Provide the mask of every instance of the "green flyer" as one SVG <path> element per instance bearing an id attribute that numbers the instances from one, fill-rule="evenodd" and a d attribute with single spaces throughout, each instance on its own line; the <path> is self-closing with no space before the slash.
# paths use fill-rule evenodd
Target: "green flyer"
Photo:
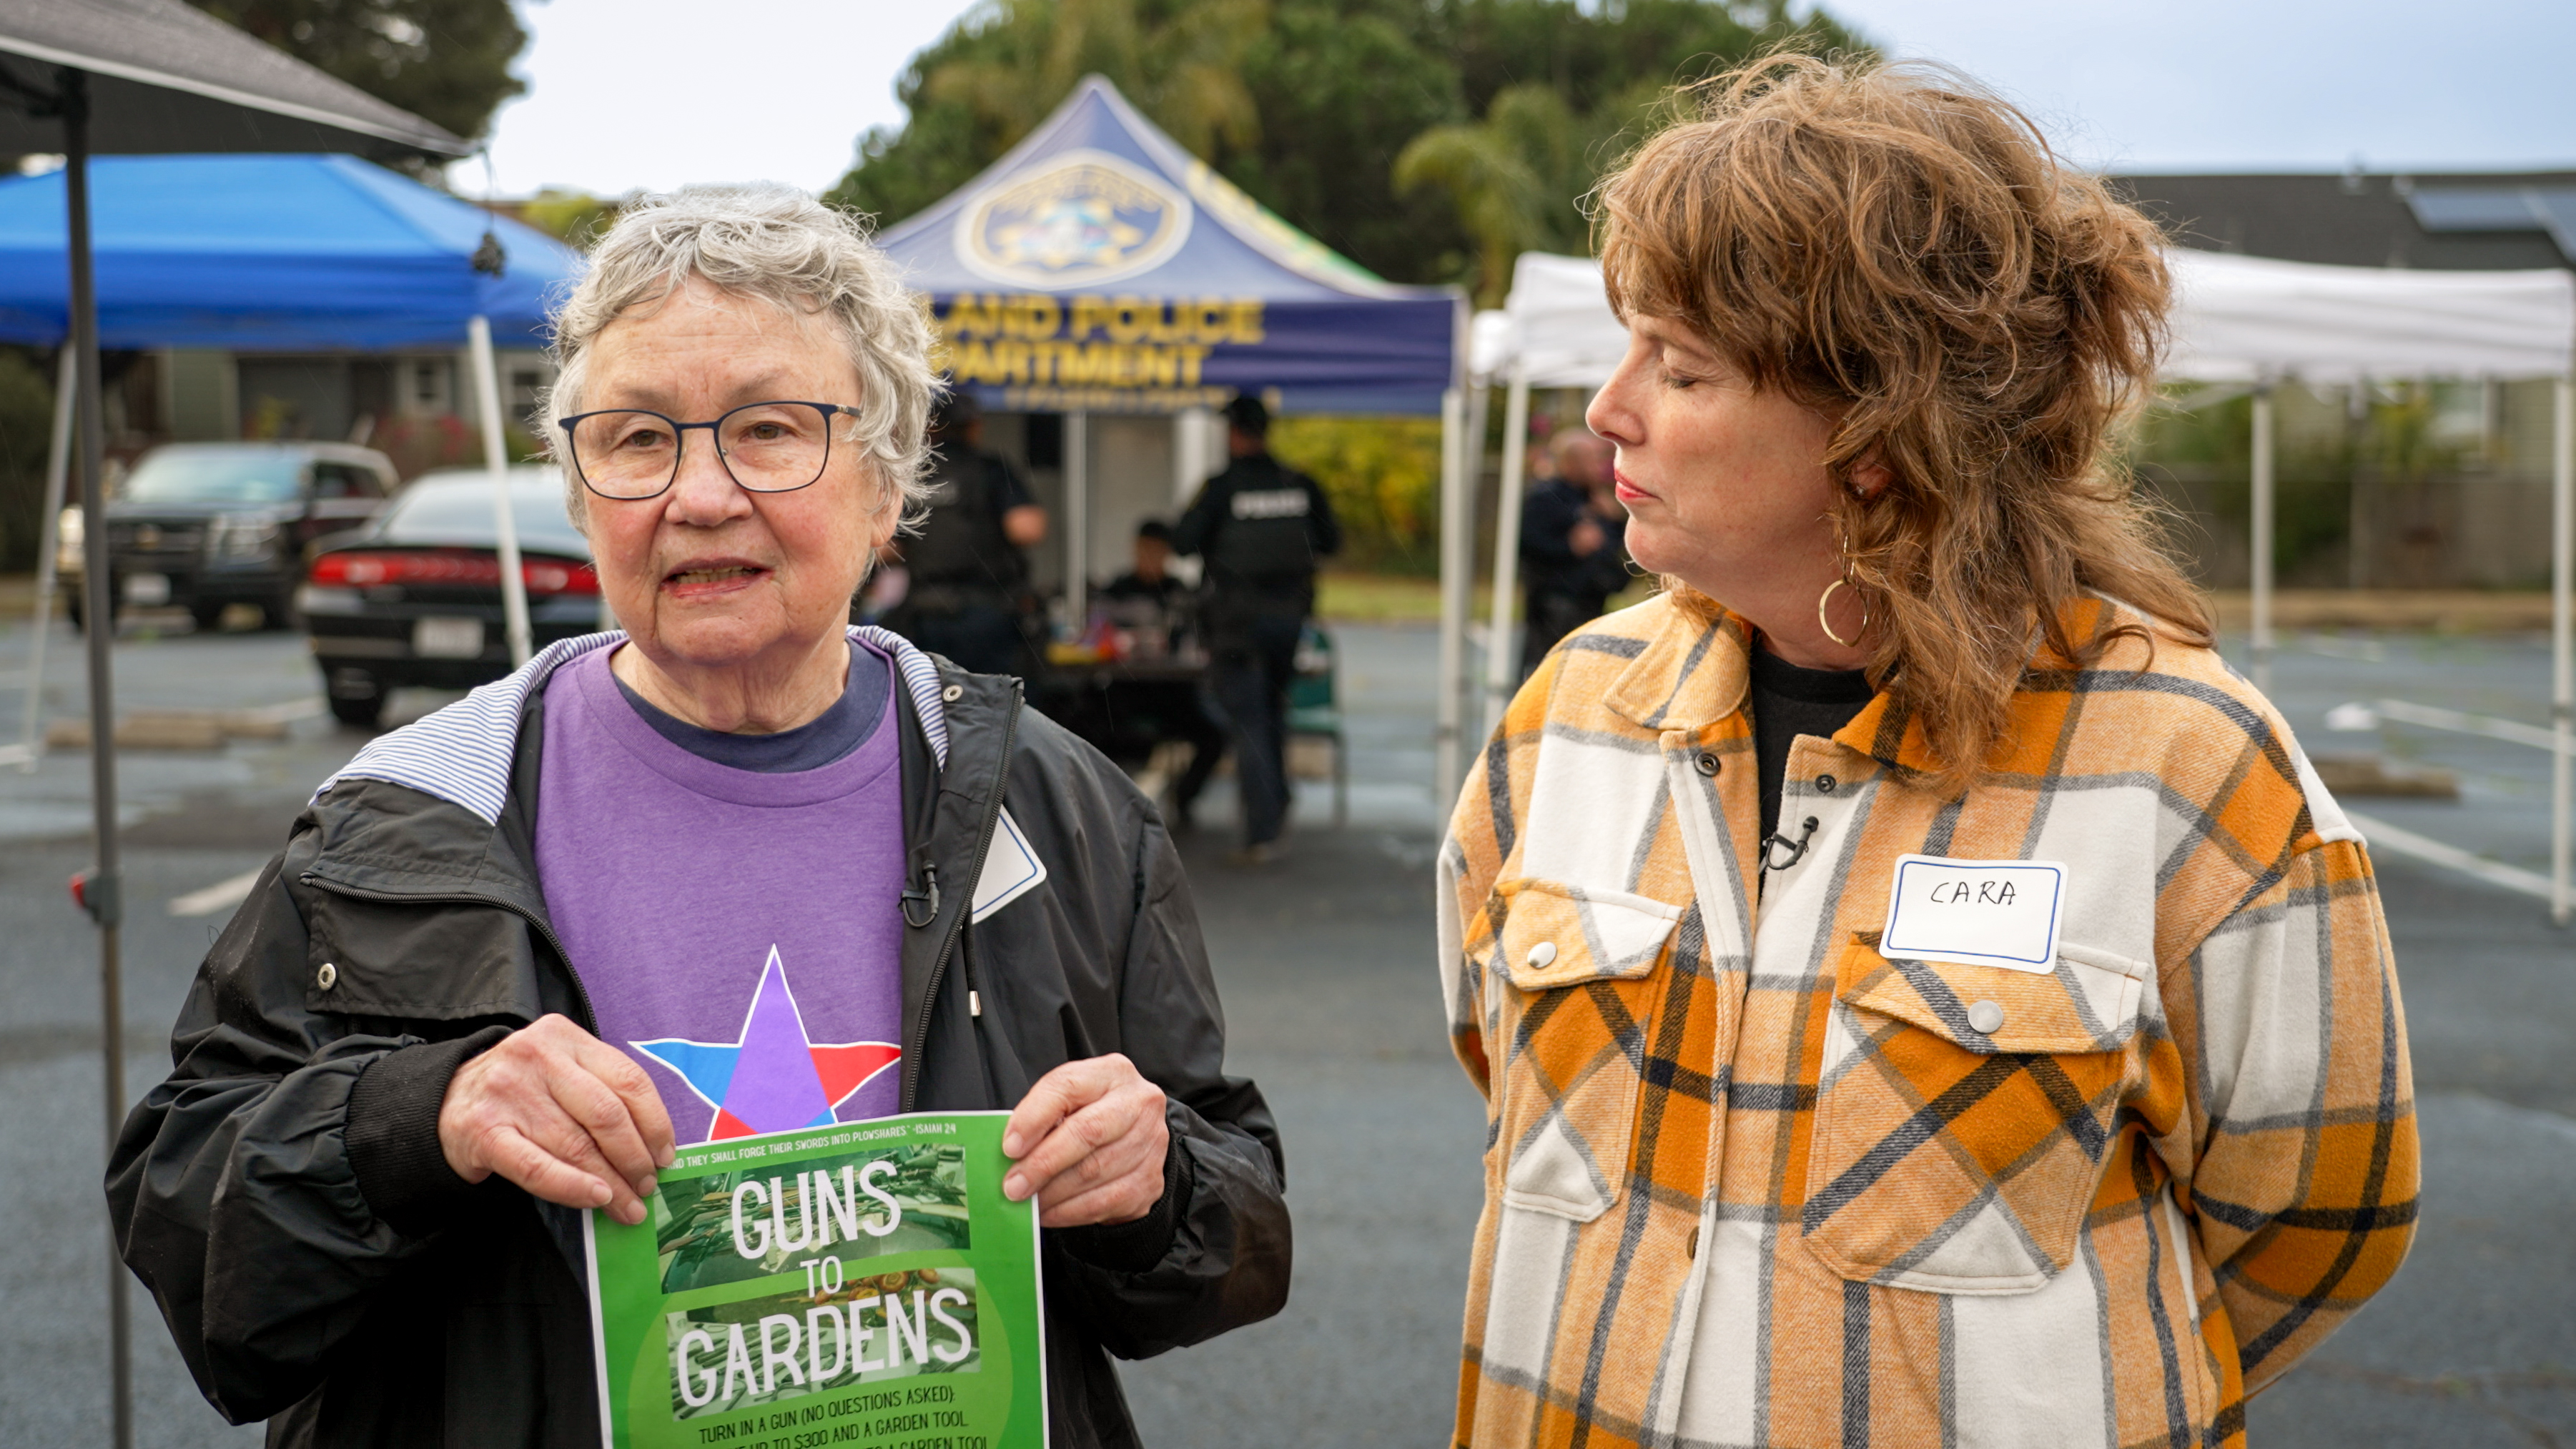
<path id="1" fill-rule="evenodd" d="M 724 1445 L 731 1449 L 1043 1449 L 1047 1439 L 1035 1205 L 1002 1196 L 1004 1112 L 908 1115 L 683 1146 L 648 1200 L 647 1221 L 629 1228 L 595 1211 L 585 1214 L 592 1283 L 594 1344 L 607 1449 Z"/>

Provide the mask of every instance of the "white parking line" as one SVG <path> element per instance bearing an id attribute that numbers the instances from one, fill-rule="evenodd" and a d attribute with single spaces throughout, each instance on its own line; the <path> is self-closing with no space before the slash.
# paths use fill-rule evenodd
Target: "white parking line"
<path id="1" fill-rule="evenodd" d="M 255 869 L 205 888 L 172 898 L 167 905 L 168 914 L 174 917 L 200 917 L 213 915 L 234 908 L 247 898 L 260 877 L 262 869 Z"/>
<path id="2" fill-rule="evenodd" d="M 2381 699 L 2373 707 L 2380 716 L 2421 726 L 2495 738 L 2554 752 L 2558 744 L 2551 729 L 2516 721 L 2392 699 Z"/>
<path id="3" fill-rule="evenodd" d="M 326 711 L 327 703 L 323 696 L 312 695 L 267 706 L 230 712 L 235 716 L 247 722 L 262 723 L 290 723 L 300 719 L 319 716 Z"/>
<path id="4" fill-rule="evenodd" d="M 2362 833 L 2370 848 L 2396 852 L 2463 873 L 2495 885 L 2544 900 L 2552 899 L 2551 881 L 2543 875 L 2489 860 L 2462 849 L 2346 809 L 2347 820 Z"/>

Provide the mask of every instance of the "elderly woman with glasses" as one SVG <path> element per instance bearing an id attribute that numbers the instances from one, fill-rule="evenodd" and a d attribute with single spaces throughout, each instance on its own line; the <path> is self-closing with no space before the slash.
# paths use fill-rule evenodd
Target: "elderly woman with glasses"
<path id="1" fill-rule="evenodd" d="M 925 318 L 854 222 L 783 188 L 692 188 L 627 212 L 558 316 L 554 420 L 570 498 L 622 630 L 557 644 L 507 679 L 369 746 L 322 789 L 204 964 L 176 1029 L 173 1074 L 132 1113 L 107 1181 L 122 1257 L 151 1289 L 205 1397 L 234 1422 L 272 1419 L 271 1444 L 596 1444 L 600 1441 L 577 1208 L 638 1222 L 675 1145 L 918 1110 L 1008 1109 L 1006 1193 L 1041 1207 L 1051 1442 L 1102 1446 L 1134 1442 L 1108 1354 L 1143 1356 L 1267 1316 L 1285 1299 L 1290 1251 L 1278 1134 L 1256 1087 L 1223 1074 L 1223 1022 L 1181 869 L 1153 808 L 1112 765 L 1022 705 L 1017 680 L 967 674 L 879 630 L 846 627 L 850 598 L 918 492 L 932 383 Z"/>

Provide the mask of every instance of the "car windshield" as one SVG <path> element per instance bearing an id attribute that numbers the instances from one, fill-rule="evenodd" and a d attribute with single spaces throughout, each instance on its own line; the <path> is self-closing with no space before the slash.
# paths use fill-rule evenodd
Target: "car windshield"
<path id="1" fill-rule="evenodd" d="M 489 481 L 483 477 L 452 477 L 419 479 L 404 490 L 380 520 L 374 533 L 382 542 L 488 546 L 495 542 L 494 515 Z M 588 558 L 589 548 L 567 517 L 563 489 L 552 475 L 512 481 L 513 514 L 522 547 Z"/>
<path id="2" fill-rule="evenodd" d="M 117 491 L 122 500 L 141 503 L 232 503 L 269 504 L 293 501 L 298 495 L 299 456 L 266 450 L 246 453 L 166 452 L 145 457 Z"/>

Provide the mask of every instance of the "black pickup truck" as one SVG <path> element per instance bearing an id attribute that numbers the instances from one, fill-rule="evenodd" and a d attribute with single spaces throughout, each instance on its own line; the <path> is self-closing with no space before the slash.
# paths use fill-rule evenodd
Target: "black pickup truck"
<path id="1" fill-rule="evenodd" d="M 339 443 L 172 443 L 147 452 L 109 494 L 104 511 L 109 553 L 111 609 L 185 607 L 201 629 L 211 629 L 233 603 L 256 605 L 270 629 L 290 626 L 306 546 L 319 538 L 367 524 L 399 484 L 395 467 L 381 452 Z M 63 516 L 58 564 L 69 616 L 82 622 L 82 515 L 69 509 Z"/>

